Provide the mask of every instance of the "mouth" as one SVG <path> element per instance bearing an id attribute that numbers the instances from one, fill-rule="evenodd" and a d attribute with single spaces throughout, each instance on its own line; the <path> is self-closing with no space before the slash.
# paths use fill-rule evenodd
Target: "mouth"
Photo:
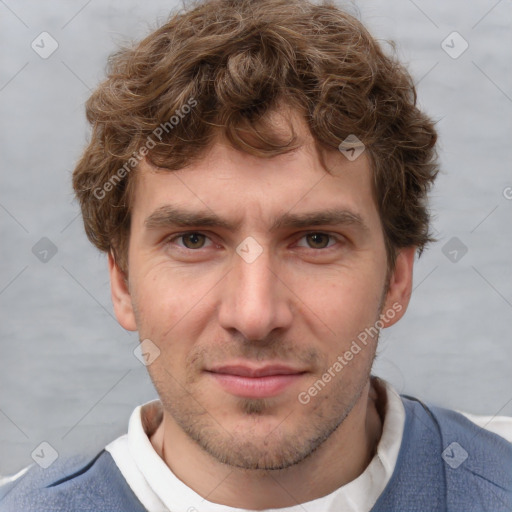
<path id="1" fill-rule="evenodd" d="M 216 367 L 206 370 L 206 371 L 219 386 L 227 392 L 237 396 L 249 398 L 262 398 L 275 396 L 281 393 L 287 388 L 296 383 L 308 372 L 302 369 L 287 366 L 279 364 L 269 364 L 259 367 L 237 364 Z"/>

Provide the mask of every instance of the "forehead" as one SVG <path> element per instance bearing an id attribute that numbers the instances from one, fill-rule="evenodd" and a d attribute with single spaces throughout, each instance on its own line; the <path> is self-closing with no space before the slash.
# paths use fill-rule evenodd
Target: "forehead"
<path id="1" fill-rule="evenodd" d="M 346 210 L 364 219 L 368 225 L 378 219 L 372 191 L 370 162 L 365 152 L 352 162 L 337 150 L 326 151 L 321 158 L 303 120 L 295 118 L 292 125 L 302 144 L 297 150 L 267 158 L 257 156 L 235 149 L 226 139 L 219 137 L 198 160 L 183 169 L 172 171 L 154 167 L 146 161 L 142 161 L 135 174 L 134 193 L 132 197 L 132 222 L 143 227 L 146 219 L 158 210 L 168 206 L 179 207 L 180 211 L 210 212 L 239 226 L 244 218 L 249 219 L 255 225 L 259 223 L 262 230 L 268 230 L 275 225 L 279 213 L 286 212 L 304 213 L 326 209 Z M 283 118 L 277 118 L 275 125 L 285 131 Z"/>

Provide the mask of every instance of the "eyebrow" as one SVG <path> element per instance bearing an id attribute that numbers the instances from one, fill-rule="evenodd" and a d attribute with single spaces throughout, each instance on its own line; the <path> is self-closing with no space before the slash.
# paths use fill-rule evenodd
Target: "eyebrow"
<path id="1" fill-rule="evenodd" d="M 241 226 L 241 221 L 233 222 L 227 221 L 211 211 L 202 211 L 194 212 L 182 209 L 170 205 L 166 205 L 159 208 L 146 218 L 144 224 L 147 230 L 157 229 L 167 227 L 175 227 L 186 228 L 202 226 L 207 227 L 223 228 L 230 231 L 235 231 Z M 297 214 L 286 213 L 274 220 L 269 231 L 273 232 L 285 228 L 293 228 L 297 229 L 325 225 L 352 225 L 363 231 L 368 232 L 369 228 L 363 219 L 358 213 L 343 209 L 328 209 Z"/>

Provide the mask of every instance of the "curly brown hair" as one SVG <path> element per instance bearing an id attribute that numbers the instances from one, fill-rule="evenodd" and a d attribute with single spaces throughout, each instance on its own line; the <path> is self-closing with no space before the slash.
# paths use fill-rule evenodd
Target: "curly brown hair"
<path id="1" fill-rule="evenodd" d="M 273 127 L 270 114 L 283 102 L 297 111 L 306 122 L 319 152 L 336 149 L 349 135 L 354 135 L 365 144 L 373 175 L 373 194 L 381 219 L 388 259 L 388 270 L 393 269 L 398 249 L 415 245 L 420 255 L 426 243 L 433 240 L 430 233 L 427 194 L 439 170 L 435 145 L 437 137 L 433 121 L 417 108 L 414 81 L 394 56 L 387 55 L 360 22 L 328 0 L 318 5 L 307 0 L 197 0 L 187 9 L 174 13 L 166 23 L 137 44 L 119 51 L 110 57 L 106 80 L 97 87 L 86 104 L 87 119 L 92 125 L 91 139 L 73 173 L 73 186 L 80 203 L 87 237 L 99 250 L 112 252 L 120 268 L 127 273 L 127 254 L 130 231 L 130 207 L 138 161 L 143 157 L 151 164 L 173 171 L 185 167 L 200 158 L 219 130 L 235 148 L 262 157 L 270 157 L 296 149 L 300 144 L 295 134 L 286 140 Z"/>

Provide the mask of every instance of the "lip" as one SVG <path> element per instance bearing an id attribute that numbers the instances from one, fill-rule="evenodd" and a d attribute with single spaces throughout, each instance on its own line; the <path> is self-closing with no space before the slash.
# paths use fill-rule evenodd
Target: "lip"
<path id="1" fill-rule="evenodd" d="M 305 371 L 280 364 L 269 364 L 258 367 L 248 365 L 236 364 L 232 364 L 230 365 L 225 365 L 209 369 L 210 372 L 246 377 L 263 377 L 271 375 L 287 375 L 303 373 Z"/>
<path id="2" fill-rule="evenodd" d="M 290 367 L 278 364 L 272 364 L 259 367 L 244 365 L 226 365 L 217 367 L 207 370 L 208 374 L 228 393 L 243 397 L 252 398 L 261 398 L 275 396 L 282 392 L 288 387 L 297 382 L 307 372 L 303 370 Z"/>

